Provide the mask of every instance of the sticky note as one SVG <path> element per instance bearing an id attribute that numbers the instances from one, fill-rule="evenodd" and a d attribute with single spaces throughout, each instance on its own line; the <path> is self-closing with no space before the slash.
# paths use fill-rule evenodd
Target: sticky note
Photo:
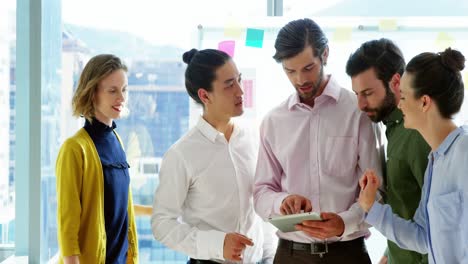
<path id="1" fill-rule="evenodd" d="M 442 51 L 449 47 L 452 47 L 455 41 L 455 40 L 452 36 L 445 32 L 439 32 L 436 38 L 435 43 L 438 48 Z"/>
<path id="2" fill-rule="evenodd" d="M 467 91 L 468 89 L 468 71 L 466 71 L 464 75 L 463 81 L 464 85 L 464 87 Z"/>
<path id="3" fill-rule="evenodd" d="M 243 80 L 242 83 L 244 94 L 243 102 L 245 107 L 248 108 L 252 108 L 253 106 L 253 80 Z"/>
<path id="4" fill-rule="evenodd" d="M 224 27 L 224 36 L 225 38 L 234 39 L 238 39 L 241 37 L 242 31 L 242 27 L 237 21 L 232 18 L 230 18 L 227 22 Z"/>
<path id="5" fill-rule="evenodd" d="M 264 30 L 251 28 L 247 28 L 246 39 L 246 46 L 254 47 L 258 48 L 262 48 L 263 44 L 264 34 Z"/>
<path id="6" fill-rule="evenodd" d="M 394 19 L 383 19 L 379 21 L 379 31 L 396 31 L 398 28 L 397 21 Z"/>
<path id="7" fill-rule="evenodd" d="M 235 45 L 235 41 L 233 40 L 228 40 L 226 41 L 222 41 L 218 43 L 218 50 L 224 51 L 225 52 L 232 57 L 234 57 Z"/>
<path id="8" fill-rule="evenodd" d="M 347 42 L 351 41 L 352 35 L 352 28 L 350 27 L 338 27 L 334 32 L 333 36 L 333 40 L 337 42 Z"/>

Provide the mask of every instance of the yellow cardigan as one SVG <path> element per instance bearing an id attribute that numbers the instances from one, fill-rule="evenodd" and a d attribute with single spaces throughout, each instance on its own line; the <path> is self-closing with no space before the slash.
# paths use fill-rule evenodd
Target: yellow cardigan
<path id="1" fill-rule="evenodd" d="M 56 168 L 58 241 L 60 253 L 60 263 L 63 263 L 63 256 L 79 255 L 80 263 L 105 263 L 106 255 L 106 237 L 104 213 L 104 189 L 103 170 L 98 153 L 92 140 L 83 127 L 73 136 L 65 141 L 61 148 L 57 159 Z M 127 263 L 138 263 L 138 244 L 131 188 L 129 188 L 128 209 L 128 217 L 129 221 Z"/>

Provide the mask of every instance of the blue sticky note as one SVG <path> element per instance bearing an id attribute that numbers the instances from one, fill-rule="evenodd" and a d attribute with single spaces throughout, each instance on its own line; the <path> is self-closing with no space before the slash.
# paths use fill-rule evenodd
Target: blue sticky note
<path id="1" fill-rule="evenodd" d="M 262 48 L 263 44 L 264 34 L 264 30 L 251 28 L 247 28 L 246 39 L 246 46 L 254 47 L 258 48 Z"/>

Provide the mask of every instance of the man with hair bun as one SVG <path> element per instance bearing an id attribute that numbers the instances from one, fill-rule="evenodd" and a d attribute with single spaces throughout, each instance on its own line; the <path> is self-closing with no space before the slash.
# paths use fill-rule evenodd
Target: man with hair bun
<path id="1" fill-rule="evenodd" d="M 172 146 L 164 155 L 159 175 L 160 182 L 154 197 L 153 215 L 151 221 L 153 233 L 156 239 L 170 248 L 186 254 L 190 257 L 189 263 L 207 264 L 214 263 L 272 263 L 274 252 L 274 235 L 263 228 L 263 222 L 255 213 L 253 205 L 252 190 L 257 150 L 254 138 L 247 129 L 235 123 L 232 118 L 243 114 L 243 91 L 241 85 L 241 75 L 232 59 L 224 52 L 212 49 L 198 50 L 193 49 L 183 54 L 183 59 L 187 66 L 185 74 L 185 84 L 188 94 L 203 107 L 203 113 L 196 125 Z"/>

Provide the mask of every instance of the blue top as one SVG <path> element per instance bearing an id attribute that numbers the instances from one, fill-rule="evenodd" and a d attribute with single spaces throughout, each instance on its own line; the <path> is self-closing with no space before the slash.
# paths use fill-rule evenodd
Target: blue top
<path id="1" fill-rule="evenodd" d="M 429 263 L 445 264 L 451 263 L 468 264 L 468 126 L 462 126 L 449 134 L 437 150 L 433 151 L 429 154 L 429 162 L 426 171 L 421 200 L 413 221 L 402 219 L 393 214 L 390 206 L 374 203 L 366 217 L 366 222 L 378 229 L 382 234 L 402 248 L 429 254 Z"/>
<path id="2" fill-rule="evenodd" d="M 104 206 L 105 226 L 107 239 L 106 246 L 106 263 L 126 263 L 126 259 L 128 247 L 128 241 L 127 237 L 128 231 L 128 216 L 127 212 L 128 204 L 129 182 L 130 182 L 128 170 L 129 166 L 126 160 L 126 156 L 121 144 L 114 131 L 115 123 L 110 127 L 100 122 L 95 118 L 92 123 L 86 121 L 84 127 L 92 139 L 94 143 L 100 158 L 103 170 L 104 180 Z"/>

